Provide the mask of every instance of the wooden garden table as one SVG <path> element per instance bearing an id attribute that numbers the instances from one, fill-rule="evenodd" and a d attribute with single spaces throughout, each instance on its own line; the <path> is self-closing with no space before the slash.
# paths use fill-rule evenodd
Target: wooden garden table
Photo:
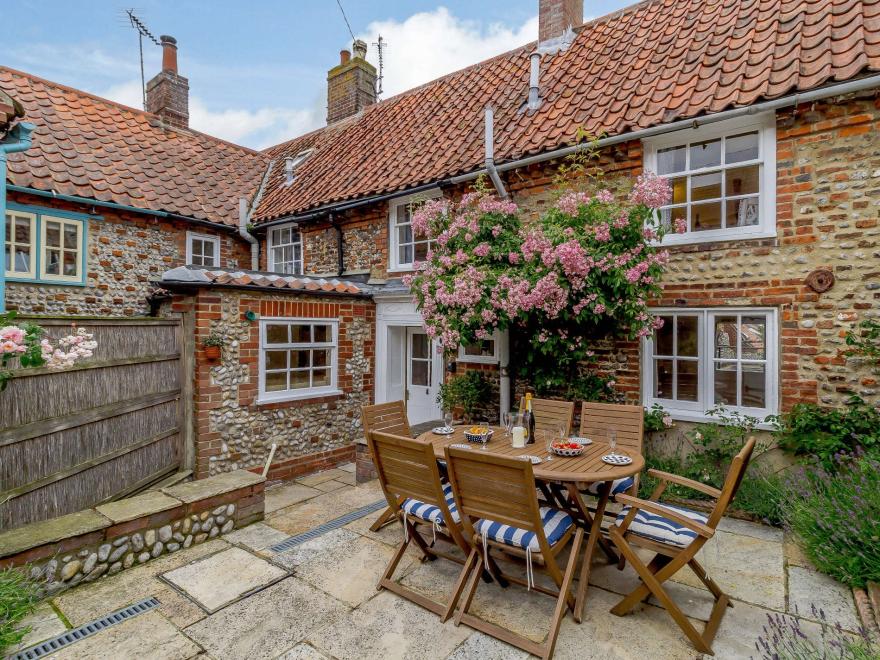
<path id="1" fill-rule="evenodd" d="M 542 463 L 533 466 L 534 475 L 545 498 L 570 513 L 577 524 L 585 528 L 588 534 L 579 581 L 575 613 L 575 620 L 581 622 L 587 589 L 592 557 L 597 545 L 601 547 L 612 563 L 617 562 L 618 558 L 611 545 L 601 534 L 601 523 L 609 498 L 611 481 L 635 475 L 644 468 L 644 457 L 630 448 L 617 448 L 616 453 L 632 457 L 633 463 L 623 466 L 615 466 L 604 463 L 600 457 L 611 452 L 608 443 L 596 441 L 587 446 L 581 456 L 568 458 L 554 455 L 551 461 L 544 460 L 548 455 L 546 444 L 540 432 L 535 443 L 522 448 L 513 448 L 510 437 L 505 436 L 505 428 L 493 427 L 494 433 L 485 450 L 508 458 L 528 454 L 542 458 Z M 452 435 L 438 435 L 430 431 L 420 434 L 419 439 L 433 444 L 435 454 L 438 459 L 444 459 L 444 447 L 453 443 L 466 443 L 476 451 L 482 451 L 482 444 L 468 443 L 464 436 L 467 426 L 455 426 Z M 602 483 L 596 507 L 592 515 L 582 497 L 579 488 L 594 482 Z"/>

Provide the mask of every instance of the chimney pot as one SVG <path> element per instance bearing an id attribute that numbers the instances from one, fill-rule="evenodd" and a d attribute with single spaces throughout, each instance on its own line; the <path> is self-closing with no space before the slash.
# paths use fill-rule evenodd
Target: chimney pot
<path id="1" fill-rule="evenodd" d="M 163 50 L 162 65 L 162 70 L 177 73 L 178 69 L 177 58 L 177 43 L 175 38 L 167 35 L 160 36 L 160 41 Z"/>
<path id="2" fill-rule="evenodd" d="M 560 37 L 570 28 L 577 28 L 583 24 L 583 0 L 539 0 L 539 42 L 543 42 Z"/>
<path id="3" fill-rule="evenodd" d="M 340 51 L 340 64 L 343 65 L 348 63 L 351 59 L 351 55 L 350 50 L 344 49 Z"/>
<path id="4" fill-rule="evenodd" d="M 353 43 L 353 49 L 355 57 L 365 60 L 367 52 L 367 44 L 362 40 L 355 40 Z"/>

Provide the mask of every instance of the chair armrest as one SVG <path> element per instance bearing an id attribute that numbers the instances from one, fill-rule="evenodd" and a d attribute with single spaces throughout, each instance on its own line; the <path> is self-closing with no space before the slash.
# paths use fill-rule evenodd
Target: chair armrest
<path id="1" fill-rule="evenodd" d="M 690 479 L 673 474 L 653 469 L 649 469 L 647 473 L 650 476 L 667 482 L 672 483 L 692 489 L 708 495 L 715 499 L 719 498 L 721 494 L 720 490 Z"/>
<path id="2" fill-rule="evenodd" d="M 691 519 L 673 509 L 669 509 L 656 502 L 641 499 L 627 495 L 622 494 L 617 496 L 617 501 L 632 508 L 631 512 L 636 509 L 645 510 L 673 521 L 689 529 L 706 538 L 711 538 L 714 534 L 714 530 L 706 525 L 697 521 Z M 621 533 L 627 531 L 622 528 Z"/>

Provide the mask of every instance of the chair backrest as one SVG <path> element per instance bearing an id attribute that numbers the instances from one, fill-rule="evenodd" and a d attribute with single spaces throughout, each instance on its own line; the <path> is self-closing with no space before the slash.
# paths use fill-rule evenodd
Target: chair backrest
<path id="1" fill-rule="evenodd" d="M 508 525 L 536 533 L 543 548 L 547 547 L 541 521 L 532 466 L 528 460 L 505 457 L 473 450 L 450 447 L 445 448 L 449 479 L 467 537 L 472 538 L 474 533 L 473 524 L 476 519 L 487 519 L 504 525 Z"/>
<path id="2" fill-rule="evenodd" d="M 430 442 L 423 441 L 379 431 L 372 431 L 367 434 L 367 439 L 377 473 L 379 482 L 391 507 L 396 510 L 405 498 L 411 498 L 440 507 L 444 514 L 444 520 L 450 520 L 442 490 L 438 465 Z"/>
<path id="3" fill-rule="evenodd" d="M 638 405 L 630 405 L 584 402 L 581 409 L 580 432 L 581 436 L 597 439 L 606 440 L 609 430 L 615 430 L 617 442 L 620 447 L 631 448 L 642 454 L 644 430 L 644 409 Z"/>
<path id="4" fill-rule="evenodd" d="M 412 437 L 406 411 L 405 404 L 402 400 L 373 405 L 362 406 L 362 421 L 365 437 L 369 437 L 370 432 L 379 431 L 401 436 Z"/>
<path id="5" fill-rule="evenodd" d="M 555 432 L 560 423 L 564 424 L 566 428 L 566 435 L 570 435 L 574 408 L 574 402 L 532 398 L 532 409 L 535 419 L 535 428 L 539 431 L 546 431 Z M 520 407 L 520 411 L 524 410 L 525 406 L 524 400 L 521 400 Z"/>
<path id="6" fill-rule="evenodd" d="M 718 500 L 708 520 L 707 525 L 714 529 L 726 511 L 728 506 L 735 496 L 748 467 L 756 442 L 755 437 L 750 437 L 732 461 Z"/>

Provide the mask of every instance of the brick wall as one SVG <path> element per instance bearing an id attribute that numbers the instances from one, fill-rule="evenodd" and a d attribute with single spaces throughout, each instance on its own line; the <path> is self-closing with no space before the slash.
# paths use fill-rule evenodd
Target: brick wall
<path id="1" fill-rule="evenodd" d="M 221 264 L 225 267 L 249 267 L 250 258 L 248 246 L 232 233 L 149 216 L 97 208 L 98 217 L 88 221 L 88 236 L 85 286 L 30 284 L 6 280 L 6 308 L 24 313 L 118 316 L 144 315 L 150 310 L 145 298 L 156 288 L 154 284 L 165 270 L 185 264 L 187 230 L 220 237 Z M 10 194 L 10 202 L 47 209 L 51 208 L 88 214 L 91 207 L 19 194 Z"/>
<path id="2" fill-rule="evenodd" d="M 194 389 L 196 452 L 196 474 L 198 478 L 240 468 L 261 468 L 273 443 L 278 445 L 269 478 L 284 478 L 332 464 L 352 460 L 354 456 L 352 444 L 360 434 L 360 406 L 372 402 L 374 386 L 375 307 L 372 301 L 360 298 L 300 296 L 233 290 L 203 290 L 194 296 L 176 298 L 172 306 L 175 312 L 194 312 L 196 328 L 196 363 Z M 258 404 L 259 322 L 249 322 L 244 316 L 247 311 L 255 311 L 261 316 L 339 319 L 337 385 L 342 394 L 287 402 Z M 217 332 L 226 340 L 221 359 L 215 363 L 206 358 L 201 342 L 212 332 Z"/>

